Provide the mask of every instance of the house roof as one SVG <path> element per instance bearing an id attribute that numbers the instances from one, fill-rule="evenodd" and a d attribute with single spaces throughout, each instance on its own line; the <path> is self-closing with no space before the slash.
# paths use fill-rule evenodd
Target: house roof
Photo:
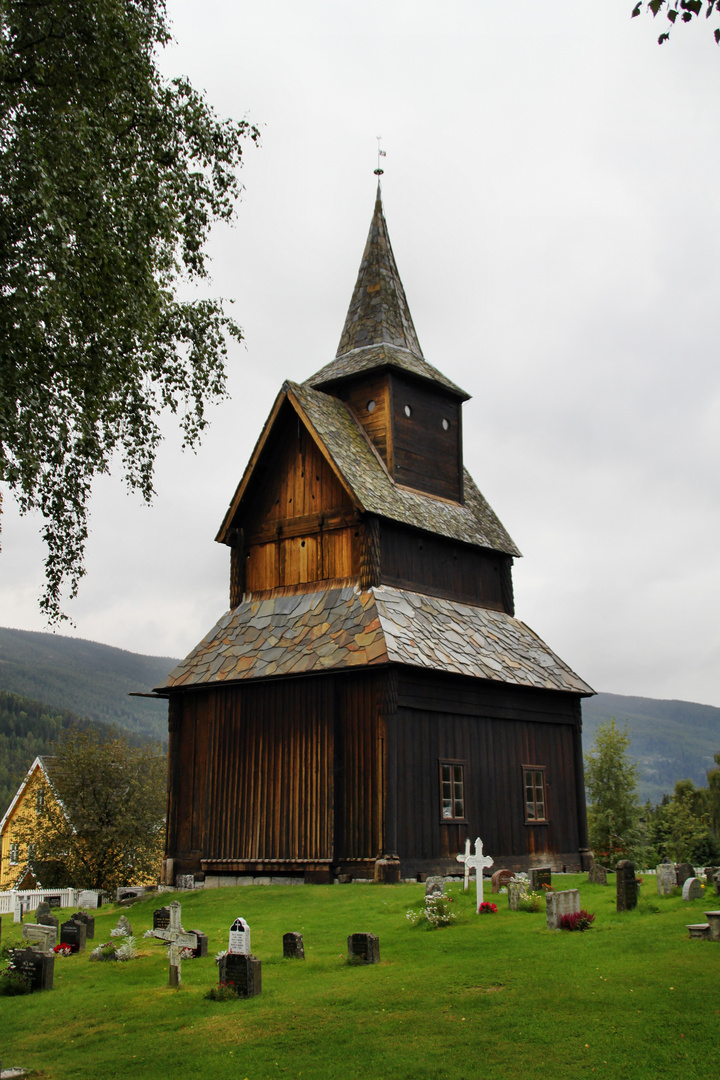
<path id="1" fill-rule="evenodd" d="M 448 538 L 517 556 L 521 553 L 468 473 L 464 471 L 464 503 L 455 503 L 397 485 L 349 408 L 337 398 L 304 384 L 286 382 L 274 406 L 216 539 L 224 543 L 240 506 L 246 489 L 283 402 L 287 401 L 301 418 L 360 510 Z"/>
<path id="2" fill-rule="evenodd" d="M 395 260 L 383 211 L 379 183 L 375 205 L 367 240 L 335 359 L 307 380 L 308 385 L 318 388 L 359 373 L 381 368 L 394 367 L 438 385 L 465 401 L 470 396 L 424 359 Z"/>
<path id="3" fill-rule="evenodd" d="M 38 756 L 32 763 L 16 794 L 2 819 L 0 821 L 0 836 L 3 833 L 6 822 L 10 819 L 15 808 L 21 800 L 25 791 L 33 777 L 38 771 L 42 773 L 49 786 L 52 786 L 48 771 L 49 762 L 53 759 L 44 756 Z"/>
<path id="4" fill-rule="evenodd" d="M 589 695 L 594 692 L 523 622 L 505 613 L 381 585 L 363 592 L 351 581 L 339 581 L 324 589 L 280 590 L 272 594 L 247 595 L 239 606 L 226 614 L 156 690 L 159 694 L 194 686 L 208 686 L 237 681 L 384 665 L 393 663 L 479 678 L 506 684 Z"/>

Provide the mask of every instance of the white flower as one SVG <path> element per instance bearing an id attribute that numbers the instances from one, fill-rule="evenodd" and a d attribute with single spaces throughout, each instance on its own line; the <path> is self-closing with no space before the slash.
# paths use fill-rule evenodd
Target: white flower
<path id="1" fill-rule="evenodd" d="M 215 957 L 215 960 L 218 965 L 222 959 L 227 955 L 227 951 L 223 949 L 223 951 L 218 952 Z"/>
<path id="2" fill-rule="evenodd" d="M 154 937 L 154 930 L 150 929 L 149 929 L 144 932 L 143 937 L 146 938 Z"/>

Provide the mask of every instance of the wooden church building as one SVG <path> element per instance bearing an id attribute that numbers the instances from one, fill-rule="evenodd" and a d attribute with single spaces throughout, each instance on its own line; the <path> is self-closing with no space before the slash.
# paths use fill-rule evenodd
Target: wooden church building
<path id="1" fill-rule="evenodd" d="M 469 396 L 423 357 L 393 256 L 379 191 L 370 230 L 336 358 L 302 384 L 284 383 L 215 539 L 230 549 L 230 610 L 155 692 L 169 698 L 169 779 L 166 879 L 189 873 L 231 883 L 241 876 L 303 876 L 306 881 L 331 881 L 338 873 L 389 881 L 423 872 L 459 873 L 455 855 L 479 835 L 498 866 L 520 869 L 544 863 L 576 870 L 589 864 L 581 742 L 581 698 L 594 692 L 514 614 L 512 567 L 517 547 L 463 466 L 462 405 Z"/>

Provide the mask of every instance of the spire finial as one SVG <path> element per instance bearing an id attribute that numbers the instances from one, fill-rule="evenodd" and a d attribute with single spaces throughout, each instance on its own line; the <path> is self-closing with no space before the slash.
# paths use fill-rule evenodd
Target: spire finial
<path id="1" fill-rule="evenodd" d="M 374 173 L 378 178 L 382 176 L 384 172 L 383 168 L 381 167 L 380 160 L 381 157 L 386 157 L 386 152 L 381 148 L 380 144 L 382 136 L 377 136 L 378 150 L 378 160 L 377 167 L 374 171 Z M 378 183 L 380 182 L 378 179 Z"/>

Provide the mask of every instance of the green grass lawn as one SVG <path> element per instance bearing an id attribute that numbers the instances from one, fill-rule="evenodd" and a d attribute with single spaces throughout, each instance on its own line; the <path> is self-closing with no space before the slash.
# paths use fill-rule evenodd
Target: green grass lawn
<path id="1" fill-rule="evenodd" d="M 646 878 L 637 910 L 617 915 L 613 887 L 589 885 L 584 875 L 554 877 L 555 887 L 580 887 L 582 906 L 597 914 L 587 933 L 547 932 L 544 914 L 510 913 L 506 896 L 500 896 L 498 916 L 476 916 L 473 885 L 465 897 L 458 885 L 450 886 L 459 919 L 453 926 L 434 930 L 411 926 L 404 913 L 423 904 L 423 885 L 371 885 L 231 888 L 180 894 L 183 926 L 208 933 L 210 956 L 182 963 L 182 988 L 169 990 L 166 951 L 161 943 L 142 939 L 160 898 L 145 900 L 128 910 L 142 956 L 125 964 L 89 963 L 89 952 L 55 962 L 55 989 L 50 992 L 0 1000 L 0 1058 L 4 1067 L 22 1065 L 51 1080 L 95 1078 L 133 1080 L 170 1077 L 248 1080 L 283 1077 L 397 1080 L 474 1080 L 480 1076 L 615 1077 L 706 1077 L 716 1063 L 720 1025 L 720 944 L 688 939 L 685 923 L 704 921 L 703 910 L 720 907 L 720 897 L 687 904 L 679 897 L 657 898 L 654 878 Z M 262 960 L 263 995 L 246 1001 L 211 1002 L 203 995 L 218 980 L 214 953 L 226 947 L 229 925 L 241 914 L 251 925 L 253 953 Z M 346 964 L 346 935 L 362 930 L 380 935 L 381 964 L 365 968 Z M 282 934 L 292 930 L 304 934 L 306 961 L 282 960 Z M 104 908 L 97 913 L 95 944 L 108 940 L 120 909 Z M 3 944 L 20 939 L 19 927 L 3 916 Z"/>

